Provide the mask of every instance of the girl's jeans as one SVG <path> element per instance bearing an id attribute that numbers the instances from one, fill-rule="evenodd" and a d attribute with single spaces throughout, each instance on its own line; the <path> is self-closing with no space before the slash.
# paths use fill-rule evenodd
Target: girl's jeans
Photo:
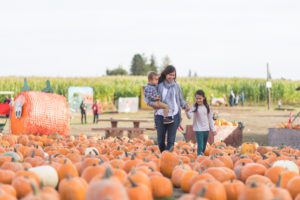
<path id="1" fill-rule="evenodd" d="M 198 147 L 197 148 L 197 155 L 205 154 L 204 153 L 206 148 L 207 140 L 208 142 L 209 131 L 197 131 L 195 132 L 196 136 L 196 139 Z"/>

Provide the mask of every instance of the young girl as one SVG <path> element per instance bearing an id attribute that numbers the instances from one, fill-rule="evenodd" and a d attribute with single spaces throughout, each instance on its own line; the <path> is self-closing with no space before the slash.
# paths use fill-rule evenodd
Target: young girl
<path id="1" fill-rule="evenodd" d="M 204 91 L 202 90 L 198 90 L 195 94 L 195 103 L 194 105 L 187 114 L 187 116 L 190 120 L 193 114 L 193 130 L 195 131 L 197 144 L 198 146 L 197 151 L 197 155 L 203 155 L 205 151 L 206 146 L 210 130 L 211 131 L 212 131 L 214 136 L 215 134 L 216 136 L 216 131 L 214 125 L 213 119 L 213 115 L 207 102 Z"/>

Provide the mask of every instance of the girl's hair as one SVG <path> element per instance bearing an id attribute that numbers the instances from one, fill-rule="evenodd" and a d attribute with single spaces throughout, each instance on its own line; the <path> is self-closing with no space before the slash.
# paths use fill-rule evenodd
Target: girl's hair
<path id="1" fill-rule="evenodd" d="M 166 75 L 171 73 L 175 72 L 175 81 L 176 79 L 176 68 L 174 66 L 170 65 L 168 65 L 161 73 L 158 83 L 159 83 L 163 82 L 166 78 Z"/>
<path id="2" fill-rule="evenodd" d="M 203 97 L 204 98 L 203 103 L 207 110 L 208 115 L 210 112 L 210 108 L 207 102 L 207 100 L 205 96 L 205 94 L 203 90 L 197 90 L 195 94 L 195 96 L 198 95 Z M 196 103 L 194 104 L 195 108 L 194 112 L 197 112 L 198 108 L 199 105 Z"/>

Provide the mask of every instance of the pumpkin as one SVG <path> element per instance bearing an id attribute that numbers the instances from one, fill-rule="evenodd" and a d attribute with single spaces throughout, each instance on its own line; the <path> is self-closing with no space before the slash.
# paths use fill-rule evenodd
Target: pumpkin
<path id="1" fill-rule="evenodd" d="M 272 193 L 270 188 L 269 188 L 265 185 L 259 184 L 261 185 L 259 185 L 254 182 L 252 182 L 242 190 L 240 194 L 238 199 L 241 200 L 252 200 L 256 199 L 271 200 L 273 199 L 273 193 Z"/>
<path id="2" fill-rule="evenodd" d="M 50 166 L 40 166 L 38 167 L 34 167 L 29 169 L 29 171 L 31 171 L 35 173 L 39 176 L 41 181 L 44 185 L 45 186 L 49 186 L 55 188 L 58 184 L 59 179 L 57 171 L 52 167 Z"/>
<path id="3" fill-rule="evenodd" d="M 87 200 L 97 200 L 116 199 L 129 200 L 127 192 L 124 186 L 116 179 L 105 179 L 101 180 L 95 180 L 90 183 L 87 190 L 86 197 Z"/>
<path id="4" fill-rule="evenodd" d="M 130 183 L 129 182 L 130 179 L 135 182 L 135 183 L 140 185 L 141 184 L 142 184 L 146 186 L 151 190 L 151 185 L 150 178 L 144 173 L 140 171 L 137 171 L 133 170 L 128 176 L 128 181 L 126 185 L 128 186 L 132 184 Z"/>
<path id="5" fill-rule="evenodd" d="M 34 184 L 35 184 L 33 180 L 27 177 L 20 176 L 15 178 L 14 178 L 12 182 L 12 185 L 15 189 L 17 193 L 17 197 L 19 198 L 23 198 L 24 197 L 33 191 L 31 185 Z"/>
<path id="6" fill-rule="evenodd" d="M 193 177 L 198 175 L 198 172 L 192 170 L 188 170 L 184 172 L 181 177 L 180 188 L 181 186 L 182 191 L 186 193 L 190 191 L 190 187 L 189 183 Z"/>
<path id="7" fill-rule="evenodd" d="M 200 181 L 197 181 L 192 187 L 190 191 L 190 193 L 195 195 L 196 196 L 201 193 L 202 193 L 201 197 L 202 196 L 211 200 L 225 200 L 227 199 L 225 187 L 219 181 L 213 180 L 204 180 Z"/>
<path id="8" fill-rule="evenodd" d="M 236 178 L 236 176 L 233 170 L 230 169 L 225 167 L 212 167 L 205 170 L 205 173 L 211 174 L 215 179 L 221 182 L 222 182 L 234 179 Z"/>
<path id="9" fill-rule="evenodd" d="M 300 176 L 296 176 L 294 177 L 290 180 L 289 181 L 287 184 L 287 190 L 289 191 L 293 198 L 296 198 L 297 195 L 300 194 Z"/>
<path id="10" fill-rule="evenodd" d="M 66 200 L 85 200 L 87 188 L 88 185 L 85 180 L 79 177 L 68 177 L 64 179 L 59 183 L 59 189 L 58 187 L 59 194 L 61 199 Z"/>
<path id="11" fill-rule="evenodd" d="M 180 187 L 181 182 L 181 178 L 183 174 L 186 170 L 191 170 L 191 167 L 189 165 L 183 164 L 179 164 L 181 165 L 177 165 L 174 169 L 172 173 L 171 180 L 175 188 L 176 187 Z"/>
<path id="12" fill-rule="evenodd" d="M 285 171 L 286 169 L 284 167 L 280 166 L 276 166 L 272 167 L 266 170 L 265 176 L 267 177 L 275 184 L 277 183 L 281 172 Z"/>
<path id="13" fill-rule="evenodd" d="M 0 200 L 17 200 L 16 197 L 13 196 L 7 193 L 0 189 Z"/>
<path id="14" fill-rule="evenodd" d="M 287 185 L 290 180 L 295 177 L 299 175 L 295 172 L 291 171 L 283 171 L 280 175 L 277 183 L 275 184 L 279 187 L 281 187 L 287 189 Z"/>
<path id="15" fill-rule="evenodd" d="M 11 184 L 12 181 L 15 176 L 15 172 L 14 172 L 10 170 L 8 170 L 0 169 L 0 183 L 7 184 Z"/>
<path id="16" fill-rule="evenodd" d="M 18 162 L 23 160 L 22 159 L 20 155 L 20 154 L 17 153 L 13 151 L 9 151 L 11 152 L 6 152 L 1 155 L 4 156 L 8 156 L 12 158 L 12 161 Z"/>
<path id="17" fill-rule="evenodd" d="M 128 179 L 131 185 L 132 186 L 127 187 L 127 192 L 130 200 L 153 200 L 152 193 L 152 191 L 146 186 L 142 184 L 138 184 L 136 183 L 129 177 Z"/>
<path id="18" fill-rule="evenodd" d="M 266 167 L 264 165 L 256 163 L 247 163 L 249 164 L 239 166 L 235 168 L 235 172 L 238 179 L 244 182 L 248 179 L 247 178 L 251 176 L 252 175 L 258 174 L 259 175 L 264 175 L 266 171 Z"/>
<path id="19" fill-rule="evenodd" d="M 293 171 L 299 174 L 299 169 L 298 165 L 293 162 L 294 161 L 284 160 L 279 160 L 275 162 L 274 162 L 272 166 L 272 167 L 279 166 L 280 166 L 290 171 Z"/>
<path id="20" fill-rule="evenodd" d="M 291 194 L 285 189 L 277 187 L 273 187 L 272 189 L 271 187 L 271 192 L 273 193 L 274 199 L 287 200 L 292 200 Z"/>
<path id="21" fill-rule="evenodd" d="M 167 198 L 172 196 L 173 194 L 173 187 L 172 182 L 168 178 L 160 176 L 154 176 L 150 178 L 152 190 L 152 193 L 155 198 Z"/>
<path id="22" fill-rule="evenodd" d="M 86 156 L 90 155 L 88 156 L 98 156 L 99 155 L 99 151 L 94 147 L 88 147 L 90 148 L 86 148 L 84 152 L 84 155 Z"/>
<path id="23" fill-rule="evenodd" d="M 245 142 L 247 143 L 243 143 L 241 146 L 241 154 L 250 154 L 255 153 L 256 150 L 258 146 L 257 143 L 251 143 Z"/>
<path id="24" fill-rule="evenodd" d="M 36 185 L 32 184 L 32 188 L 33 192 L 29 194 L 24 198 L 21 200 L 60 200 L 60 197 L 57 191 L 54 189 L 50 187 L 44 187 L 41 189 L 39 189 Z"/>
<path id="25" fill-rule="evenodd" d="M 272 187 L 273 186 L 274 186 L 273 182 L 267 177 L 266 177 L 262 175 L 255 174 L 250 176 L 249 176 L 245 182 L 246 185 L 248 185 L 252 183 L 253 182 L 255 182 L 257 184 L 261 184 Z"/>
<path id="26" fill-rule="evenodd" d="M 175 153 L 168 151 L 163 151 L 162 155 L 161 153 L 160 164 L 160 172 L 165 176 L 169 178 L 171 178 L 172 173 L 175 166 L 179 164 L 179 160 L 180 161 L 178 157 Z"/>
<path id="27" fill-rule="evenodd" d="M 78 172 L 76 168 L 73 164 L 72 162 L 67 159 L 65 159 L 63 164 L 61 164 L 57 172 L 58 172 L 59 180 L 62 180 L 68 176 L 71 177 L 79 177 Z"/>
<path id="28" fill-rule="evenodd" d="M 12 195 L 12 196 L 16 197 L 17 195 L 15 188 L 11 185 L 5 184 L 0 184 L 0 190 L 2 190 L 2 191 L 7 193 L 8 194 Z"/>
<path id="29" fill-rule="evenodd" d="M 237 200 L 239 195 L 244 188 L 245 187 L 244 183 L 238 180 L 231 180 L 223 182 L 224 187 L 226 191 L 226 195 L 228 200 Z"/>

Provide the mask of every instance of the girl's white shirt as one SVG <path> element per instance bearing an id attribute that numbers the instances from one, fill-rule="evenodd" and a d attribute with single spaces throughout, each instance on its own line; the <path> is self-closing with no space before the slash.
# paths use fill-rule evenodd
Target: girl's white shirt
<path id="1" fill-rule="evenodd" d="M 193 130 L 196 131 L 216 131 L 214 124 L 213 117 L 211 109 L 209 114 L 208 115 L 206 107 L 203 105 L 199 105 L 198 108 L 199 109 L 195 112 L 194 113 L 195 107 L 194 105 L 187 113 L 187 116 L 190 120 L 193 116 Z"/>
<path id="2" fill-rule="evenodd" d="M 177 114 L 179 110 L 178 107 L 178 106 L 176 102 L 176 97 L 174 92 L 174 97 L 173 99 L 175 107 L 175 109 L 173 110 L 170 109 L 168 115 L 169 116 L 173 116 Z M 167 88 L 163 88 L 163 90 L 161 100 L 163 101 L 166 97 L 168 90 Z M 163 109 L 158 109 L 156 113 L 156 115 L 162 115 L 163 117 Z"/>

